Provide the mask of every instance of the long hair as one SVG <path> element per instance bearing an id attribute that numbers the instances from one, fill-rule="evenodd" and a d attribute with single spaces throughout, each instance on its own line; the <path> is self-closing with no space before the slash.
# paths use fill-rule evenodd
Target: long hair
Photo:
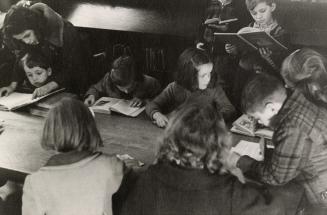
<path id="1" fill-rule="evenodd" d="M 89 109 L 81 102 L 75 99 L 69 98 L 64 98 L 57 103 L 55 107 L 50 110 L 44 126 L 43 133 L 41 141 L 41 146 L 45 149 L 51 149 L 55 150 L 59 152 L 82 151 L 87 151 L 94 152 L 100 144 L 102 146 L 102 141 L 100 135 L 96 126 L 95 121 Z"/>
<path id="2" fill-rule="evenodd" d="M 209 55 L 205 52 L 201 50 L 194 48 L 189 48 L 185 50 L 184 50 L 182 54 L 180 55 L 178 59 L 177 70 L 175 74 L 175 80 L 177 84 L 190 91 L 194 91 L 194 90 L 198 89 L 198 81 L 197 74 L 198 76 L 198 71 L 197 67 L 201 65 L 206 64 L 211 62 Z"/>
<path id="3" fill-rule="evenodd" d="M 46 20 L 43 15 L 28 8 L 21 6 L 12 6 L 6 15 L 3 23 L 2 32 L 4 36 L 4 41 L 9 47 L 18 48 L 21 46 L 17 40 L 13 38 L 13 35 L 19 34 L 27 30 L 33 30 L 39 41 L 42 42 L 46 34 Z"/>
<path id="4" fill-rule="evenodd" d="M 212 173 L 220 169 L 221 164 L 218 160 L 218 156 L 220 155 L 221 148 L 230 144 L 230 136 L 226 128 L 225 124 L 221 115 L 217 109 L 218 104 L 210 98 L 198 96 L 188 101 L 180 107 L 169 122 L 162 139 L 160 148 L 157 157 L 158 161 L 167 161 L 186 168 L 195 169 L 206 169 Z"/>
<path id="5" fill-rule="evenodd" d="M 307 98 L 315 103 L 319 104 L 323 103 L 327 104 L 327 59 L 320 54 L 316 51 L 308 48 L 303 48 L 294 52 L 285 59 L 282 65 L 281 74 L 286 84 L 291 87 L 299 89 Z"/>

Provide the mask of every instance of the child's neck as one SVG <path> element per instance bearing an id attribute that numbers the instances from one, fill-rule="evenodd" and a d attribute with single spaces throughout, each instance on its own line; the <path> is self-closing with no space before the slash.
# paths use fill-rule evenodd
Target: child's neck
<path id="1" fill-rule="evenodd" d="M 277 24 L 277 21 L 275 19 L 271 19 L 271 20 L 265 23 L 260 24 L 260 23 L 255 22 L 254 27 L 267 32 L 269 33 Z"/>

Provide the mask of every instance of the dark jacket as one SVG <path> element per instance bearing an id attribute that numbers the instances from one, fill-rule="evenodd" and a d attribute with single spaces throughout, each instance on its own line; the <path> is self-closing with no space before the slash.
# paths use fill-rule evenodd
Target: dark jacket
<path id="1" fill-rule="evenodd" d="M 126 200 L 123 204 L 121 214 L 124 215 L 158 215 L 156 214 L 165 215 L 226 215 L 237 214 L 248 215 L 260 215 L 285 214 L 283 204 L 277 198 L 268 203 L 260 190 L 250 186 L 241 184 L 234 176 L 226 175 L 210 174 L 207 170 L 184 169 L 168 163 L 162 162 L 149 167 L 149 169 L 140 175 L 134 186 L 131 190 Z"/>

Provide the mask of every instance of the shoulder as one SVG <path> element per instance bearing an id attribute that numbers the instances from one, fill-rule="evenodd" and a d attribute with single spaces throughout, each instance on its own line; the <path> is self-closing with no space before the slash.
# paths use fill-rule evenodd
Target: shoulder
<path id="1" fill-rule="evenodd" d="M 143 75 L 144 77 L 144 83 L 147 84 L 159 84 L 158 80 L 155 78 L 147 75 Z"/>

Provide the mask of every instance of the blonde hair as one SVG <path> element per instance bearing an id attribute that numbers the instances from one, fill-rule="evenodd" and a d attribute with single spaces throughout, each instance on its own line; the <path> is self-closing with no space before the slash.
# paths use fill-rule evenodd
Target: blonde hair
<path id="1" fill-rule="evenodd" d="M 91 112 L 83 103 L 75 99 L 69 98 L 65 98 L 58 102 L 55 107 L 50 110 L 44 125 L 43 133 L 41 141 L 41 146 L 45 149 L 51 149 L 55 150 L 59 152 L 80 151 L 87 151 L 94 152 L 99 145 L 102 145 L 102 141 Z"/>

